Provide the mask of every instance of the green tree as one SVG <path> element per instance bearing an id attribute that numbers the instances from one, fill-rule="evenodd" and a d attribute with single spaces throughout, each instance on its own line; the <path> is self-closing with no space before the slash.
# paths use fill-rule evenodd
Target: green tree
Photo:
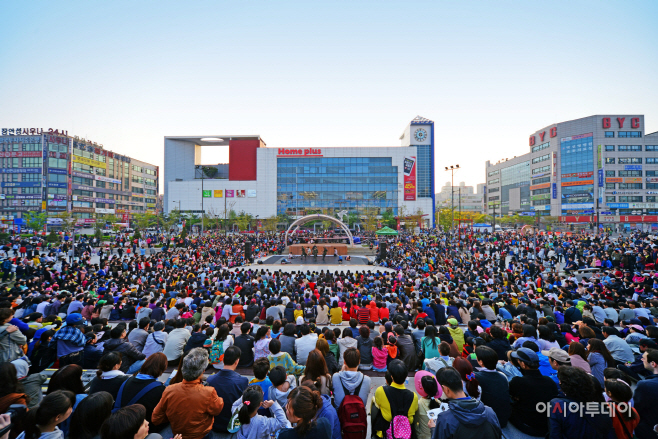
<path id="1" fill-rule="evenodd" d="M 263 229 L 268 232 L 275 232 L 277 229 L 278 217 L 274 215 L 271 216 L 263 220 Z"/>
<path id="2" fill-rule="evenodd" d="M 393 212 L 392 209 L 387 209 L 382 215 L 382 221 L 383 225 L 395 230 L 397 229 L 397 221 Z"/>
<path id="3" fill-rule="evenodd" d="M 153 224 L 154 217 L 152 215 L 144 213 L 135 214 L 133 219 L 134 221 L 135 229 L 143 231 L 149 227 Z"/>
<path id="4" fill-rule="evenodd" d="M 237 217 L 237 218 L 236 222 L 240 231 L 244 231 L 247 230 L 253 218 L 253 216 L 243 211 L 241 211 Z"/>
<path id="5" fill-rule="evenodd" d="M 36 213 L 38 212 L 25 212 L 25 219 L 26 217 L 28 227 L 33 229 L 37 232 L 41 231 L 47 222 L 47 212 Z"/>
<path id="6" fill-rule="evenodd" d="M 76 223 L 77 222 L 77 218 L 73 216 L 71 212 L 62 212 L 55 216 L 62 220 L 61 226 L 64 232 L 69 233 L 73 231 Z"/>

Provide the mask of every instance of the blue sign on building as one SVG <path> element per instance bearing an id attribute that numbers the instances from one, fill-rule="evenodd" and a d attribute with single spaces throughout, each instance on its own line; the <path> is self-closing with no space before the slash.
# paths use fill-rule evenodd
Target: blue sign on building
<path id="1" fill-rule="evenodd" d="M 48 168 L 48 173 L 50 174 L 67 175 L 68 173 L 66 169 L 50 168 Z"/>
<path id="2" fill-rule="evenodd" d="M 47 184 L 48 187 L 57 188 L 67 188 L 68 186 L 68 184 L 67 183 L 49 182 Z"/>
<path id="3" fill-rule="evenodd" d="M 557 185 L 556 183 L 552 183 L 552 199 L 557 199 Z"/>
<path id="4" fill-rule="evenodd" d="M 37 187 L 41 187 L 42 184 L 39 180 L 39 182 L 3 182 L 1 183 L 1 187 L 32 187 L 30 188 Z"/>
<path id="5" fill-rule="evenodd" d="M 607 203 L 607 205 L 609 208 L 616 209 L 624 209 L 629 208 L 629 204 L 627 203 Z"/>
<path id="6" fill-rule="evenodd" d="M 642 165 L 625 165 L 624 168 L 626 170 L 642 170 Z"/>

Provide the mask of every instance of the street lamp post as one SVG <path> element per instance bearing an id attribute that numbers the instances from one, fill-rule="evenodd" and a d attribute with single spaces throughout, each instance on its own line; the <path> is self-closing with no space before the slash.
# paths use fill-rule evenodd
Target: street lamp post
<path id="1" fill-rule="evenodd" d="M 451 232 L 454 232 L 454 171 L 460 168 L 458 164 L 454 166 L 445 167 L 445 171 L 450 171 L 451 173 Z"/>

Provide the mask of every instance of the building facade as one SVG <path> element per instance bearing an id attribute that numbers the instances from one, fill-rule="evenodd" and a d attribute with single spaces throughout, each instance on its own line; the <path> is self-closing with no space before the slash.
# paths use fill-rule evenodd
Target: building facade
<path id="1" fill-rule="evenodd" d="M 450 209 L 454 205 L 455 211 L 460 209 L 464 212 L 482 213 L 483 209 L 483 200 L 484 184 L 477 184 L 477 192 L 473 186 L 466 186 L 465 182 L 460 182 L 458 186 L 451 186 L 451 182 L 447 182 L 436 195 L 436 201 L 437 209 Z"/>
<path id="2" fill-rule="evenodd" d="M 223 218 L 230 211 L 245 212 L 262 219 L 279 214 L 286 214 L 293 218 L 315 213 L 335 214 L 345 211 L 361 215 L 367 212 L 381 215 L 388 210 L 398 216 L 403 205 L 405 213 L 415 213 L 419 208 L 426 216 L 426 225 L 433 226 L 434 210 L 434 123 L 418 116 L 407 125 L 401 137 L 401 147 L 268 148 L 259 136 L 165 137 L 165 186 L 164 207 L 166 212 L 176 209 L 190 213 L 213 215 Z M 202 164 L 201 148 L 228 146 L 229 164 L 207 165 Z"/>
<path id="3" fill-rule="evenodd" d="M 46 212 L 50 218 L 62 212 L 71 212 L 83 223 L 93 223 L 96 215 L 113 214 L 126 222 L 133 213 L 157 213 L 158 184 L 159 170 L 157 166 L 106 150 L 101 144 L 70 135 L 64 130 L 48 130 L 33 128 L 2 128 L 0 134 L 0 215 L 5 221 L 23 217 L 25 211 Z"/>
<path id="4" fill-rule="evenodd" d="M 529 139 L 529 150 L 526 154 L 494 163 L 487 161 L 485 167 L 486 186 L 485 205 L 487 213 L 506 214 L 545 215 L 565 217 L 594 215 L 616 217 L 627 215 L 658 215 L 658 133 L 644 134 L 644 115 L 596 115 L 549 125 L 533 133 Z"/>

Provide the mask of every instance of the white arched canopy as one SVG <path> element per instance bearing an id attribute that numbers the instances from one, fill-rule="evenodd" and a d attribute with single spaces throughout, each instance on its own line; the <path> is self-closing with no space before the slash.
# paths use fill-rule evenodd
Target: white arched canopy
<path id="1" fill-rule="evenodd" d="M 338 219 L 334 217 L 328 215 L 322 214 L 312 214 L 300 218 L 294 221 L 289 227 L 286 232 L 285 239 L 286 246 L 288 243 L 288 236 L 291 231 L 295 231 L 302 225 L 308 222 L 316 220 L 323 220 L 330 221 L 336 224 L 346 233 L 349 240 L 350 247 L 353 247 L 354 245 L 353 237 L 347 225 Z"/>

